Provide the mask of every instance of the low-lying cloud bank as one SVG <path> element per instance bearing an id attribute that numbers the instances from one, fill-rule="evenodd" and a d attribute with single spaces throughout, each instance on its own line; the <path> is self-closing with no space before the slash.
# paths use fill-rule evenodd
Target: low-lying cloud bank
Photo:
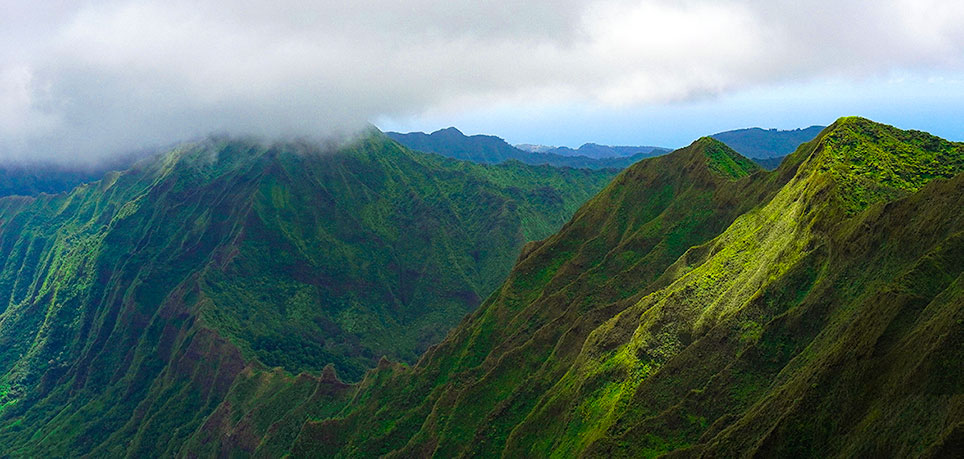
<path id="1" fill-rule="evenodd" d="M 822 77 L 860 78 L 892 71 L 952 70 L 964 66 L 964 3 L 951 0 L 817 1 L 542 1 L 477 2 L 448 0 L 287 2 L 150 1 L 10 2 L 0 23 L 0 161 L 25 160 L 97 161 L 115 153 L 215 132 L 277 136 L 320 136 L 354 129 L 379 116 L 405 117 L 429 110 L 458 110 L 515 100 L 522 103 L 573 101 L 605 107 L 692 99 L 774 83 Z"/>

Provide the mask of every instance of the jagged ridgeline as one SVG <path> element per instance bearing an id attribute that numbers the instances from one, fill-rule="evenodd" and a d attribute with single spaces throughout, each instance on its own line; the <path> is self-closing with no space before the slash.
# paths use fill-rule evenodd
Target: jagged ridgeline
<path id="1" fill-rule="evenodd" d="M 706 138 L 664 157 L 647 160 L 625 171 L 589 203 L 555 236 L 527 246 L 505 284 L 412 369 L 385 364 L 369 375 L 337 415 L 310 415 L 291 448 L 295 455 L 510 456 L 742 456 L 786 457 L 947 455 L 960 450 L 964 417 L 961 389 L 964 385 L 964 262 L 964 145 L 855 118 L 843 118 L 796 151 L 774 173 L 763 172 L 719 142 Z M 240 447 L 227 442 L 268 417 L 267 410 L 223 407 L 224 418 L 247 419 L 219 424 L 220 434 L 197 436 L 188 449 L 237 447 L 250 452 L 276 453 L 283 440 L 271 430 Z M 311 405 L 294 405 L 289 414 Z M 279 432 L 290 418 L 280 417 Z"/>
<path id="2" fill-rule="evenodd" d="M 339 147 L 290 142 L 271 146 L 224 137 L 188 145 L 65 194 L 0 199 L 0 432 L 0 455 L 63 455 L 173 452 L 222 400 L 239 374 L 280 375 L 329 370 L 329 380 L 356 381 L 384 355 L 395 361 L 412 362 L 502 283 L 524 242 L 550 236 L 616 173 L 521 165 L 482 166 L 409 151 L 374 130 Z M 282 369 L 263 374 L 262 365 Z"/>
<path id="3" fill-rule="evenodd" d="M 383 360 L 357 384 L 344 384 L 330 367 L 315 376 L 254 365 L 226 319 L 212 316 L 214 286 L 232 269 L 258 280 L 257 266 L 281 262 L 254 259 L 244 272 L 242 243 L 230 251 L 180 252 L 211 261 L 201 273 L 187 274 L 153 310 L 139 307 L 139 269 L 163 270 L 181 264 L 132 258 L 160 238 L 136 238 L 117 249 L 124 289 L 102 287 L 100 258 L 51 270 L 45 232 L 19 236 L 23 262 L 3 282 L 27 272 L 31 285 L 9 287 L 17 299 L 42 290 L 56 271 L 89 279 L 92 286 L 59 291 L 42 305 L 65 305 L 73 295 L 97 296 L 107 307 L 83 309 L 79 320 L 57 307 L 42 308 L 36 325 L 2 329 L 24 331 L 27 343 L 67 342 L 63 357 L 43 354 L 46 343 L 10 351 L 18 363 L 5 381 L 0 441 L 14 455 L 238 455 L 315 457 L 426 456 L 724 456 L 948 456 L 961 449 L 964 433 L 964 262 L 964 145 L 855 118 L 843 118 L 800 147 L 773 172 L 764 171 L 716 140 L 705 138 L 665 156 L 645 160 L 623 171 L 555 234 L 525 246 L 501 287 L 412 367 Z M 101 223 L 96 204 L 5 199 L 1 226 L 36 217 L 38 228 L 120 223 L 137 216 L 138 206 L 115 210 Z M 244 180 L 196 179 L 223 193 Z M 144 192 L 157 186 L 127 174 L 114 178 Z M 78 239 L 57 253 L 86 252 L 82 244 L 114 245 Z M 83 340 L 56 338 L 69 335 L 52 324 L 75 324 Z M 258 326 L 257 319 L 232 319 L 237 327 Z M 265 220 L 254 205 L 244 221 Z M 17 339 L 5 334 L 2 353 Z M 239 237 L 253 238 L 246 224 Z M 209 221 L 238 222 L 221 215 Z M 19 299 L 17 309 L 36 304 Z"/>

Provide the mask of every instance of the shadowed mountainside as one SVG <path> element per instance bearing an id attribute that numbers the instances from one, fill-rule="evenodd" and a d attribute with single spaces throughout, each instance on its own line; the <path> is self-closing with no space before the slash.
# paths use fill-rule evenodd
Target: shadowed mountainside
<path id="1" fill-rule="evenodd" d="M 368 376 L 352 402 L 334 419 L 307 422 L 294 447 L 296 455 L 318 454 L 373 455 L 639 455 L 726 456 L 754 454 L 788 456 L 948 454 L 959 442 L 964 414 L 961 403 L 964 305 L 960 259 L 964 253 L 964 219 L 958 211 L 964 195 L 964 146 L 915 131 L 903 131 L 857 118 L 844 118 L 801 147 L 773 173 L 756 172 L 724 145 L 704 138 L 685 149 L 629 169 L 578 212 L 559 234 L 528 246 L 502 288 L 412 369 L 384 365 Z M 652 176 L 657 161 L 671 161 L 682 176 L 679 180 Z"/>
<path id="2" fill-rule="evenodd" d="M 267 146 L 236 139 L 214 139 L 181 147 L 166 155 L 63 194 L 0 199 L 0 366 L 0 443 L 9 454 L 48 455 L 161 453 L 166 446 L 176 448 L 221 401 L 241 374 L 264 378 L 263 365 L 280 367 L 278 375 L 329 368 L 329 377 L 298 379 L 308 385 L 335 381 L 334 371 L 347 380 L 357 380 L 383 356 L 411 362 L 500 284 L 524 242 L 546 237 L 558 229 L 578 206 L 609 181 L 612 172 L 525 166 L 519 163 L 487 167 L 409 151 L 377 132 L 372 132 L 338 149 L 297 142 Z"/>
<path id="3" fill-rule="evenodd" d="M 573 217 L 558 234 L 527 247 L 504 286 L 413 369 L 381 367 L 366 379 L 354 401 L 336 418 L 306 424 L 295 445 L 296 454 L 503 455 L 652 456 L 675 451 L 680 456 L 854 456 L 947 454 L 960 443 L 964 414 L 961 396 L 964 322 L 964 218 L 959 211 L 964 198 L 964 146 L 919 132 L 903 131 L 858 118 L 843 118 L 799 149 L 773 173 L 762 173 L 716 140 L 703 139 L 684 149 L 628 169 Z"/>
<path id="4" fill-rule="evenodd" d="M 251 361 L 232 328 L 212 319 L 209 276 L 225 276 L 225 266 L 240 266 L 243 250 L 161 251 L 215 261 L 206 271 L 159 291 L 170 291 L 157 308 L 144 300 L 136 270 L 160 270 L 183 264 L 128 257 L 114 275 L 132 276 L 121 290 L 60 289 L 46 299 L 42 325 L 8 328 L 4 343 L 19 343 L 14 330 L 34 330 L 47 341 L 17 361 L 30 363 L 1 385 L 0 441 L 16 454 L 170 455 L 341 456 L 660 456 L 947 456 L 959 450 L 964 424 L 964 326 L 964 214 L 964 145 L 855 118 L 842 118 L 800 147 L 770 173 L 716 140 L 705 137 L 682 149 L 626 168 L 552 236 L 525 245 L 503 284 L 412 367 L 383 359 L 355 385 L 337 380 L 334 367 L 298 376 Z M 1 201 L 0 230 L 23 216 L 42 215 L 47 225 L 77 214 L 82 227 L 92 221 L 136 221 L 136 199 L 107 214 L 95 204 L 9 198 Z M 51 265 L 28 260 L 70 259 L 70 249 L 49 256 L 42 236 L 20 242 L 20 265 L 3 276 L 16 300 L 29 291 L 44 294 L 35 272 L 104 273 L 94 262 Z M 90 319 L 73 320 L 72 292 L 110 298 L 109 308 L 87 309 Z M 213 187 L 220 190 L 241 185 L 263 189 L 263 178 L 241 174 Z M 76 322 L 88 337 L 80 348 L 58 346 Z M 156 188 L 125 173 L 112 179 L 133 181 L 126 188 L 100 184 L 105 192 Z M 116 247 L 133 255 L 166 238 L 152 237 Z M 73 238 L 72 251 L 89 251 L 90 241 Z M 107 323 L 143 332 L 109 333 Z M 284 202 L 283 194 L 263 193 L 265 202 Z M 266 237 L 246 230 L 236 233 L 258 242 Z M 207 239 L 192 236 L 177 240 L 178 246 Z M 274 265 L 263 254 L 249 266 Z M 317 220 L 285 228 L 316 228 Z M 211 221 L 237 222 L 249 219 L 211 217 Z M 263 305 L 287 304 L 280 296 Z"/>

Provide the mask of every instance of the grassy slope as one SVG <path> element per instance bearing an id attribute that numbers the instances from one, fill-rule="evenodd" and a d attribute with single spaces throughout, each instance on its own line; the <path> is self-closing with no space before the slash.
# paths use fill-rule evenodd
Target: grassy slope
<path id="1" fill-rule="evenodd" d="M 293 384 L 292 393 L 317 392 L 320 413 L 348 387 L 327 376 L 291 378 L 282 372 L 267 373 L 254 358 L 295 373 L 331 365 L 344 377 L 357 377 L 384 353 L 401 360 L 411 359 L 496 287 L 523 242 L 551 234 L 579 204 L 607 181 L 611 173 L 519 165 L 481 166 L 413 153 L 375 133 L 334 152 L 309 145 L 287 144 L 268 148 L 240 141 L 216 140 L 188 147 L 64 194 L 0 200 L 0 291 L 7 295 L 0 304 L 0 438 L 8 453 L 52 455 L 173 453 L 229 394 L 238 394 L 244 384 L 255 387 Z"/>
<path id="2" fill-rule="evenodd" d="M 859 455 L 940 453 L 959 444 L 964 413 L 961 396 L 962 265 L 964 226 L 961 213 L 964 147 L 919 132 L 903 131 L 857 118 L 845 118 L 802 147 L 772 174 L 754 174 L 735 182 L 709 179 L 708 170 L 727 171 L 734 160 L 709 153 L 710 162 L 682 161 L 686 187 L 664 177 L 652 177 L 656 161 L 681 161 L 684 150 L 628 170 L 581 210 L 557 235 L 527 248 L 505 285 L 441 344 L 429 352 L 413 370 L 384 368 L 372 374 L 340 417 L 306 424 L 295 446 L 295 454 L 402 455 L 506 454 L 513 456 L 590 454 L 648 456 L 674 451 L 683 455 Z M 697 141 L 688 153 L 704 150 Z"/>
<path id="3" fill-rule="evenodd" d="M 332 362 L 341 376 L 355 381 L 383 355 L 410 363 L 500 284 L 523 242 L 548 236 L 609 176 L 605 173 L 512 164 L 486 167 L 412 153 L 378 138 L 367 144 L 356 144 L 347 155 L 321 156 L 310 162 L 291 154 L 278 156 L 252 197 L 252 210 L 230 265 L 203 278 L 211 302 L 205 306 L 203 317 L 270 366 L 280 365 L 292 371 L 317 370 Z"/>
<path id="4" fill-rule="evenodd" d="M 795 177 L 765 206 L 745 214 L 706 247 L 689 254 L 667 272 L 668 286 L 646 297 L 593 332 L 575 365 L 527 420 L 515 430 L 507 448 L 532 451 L 577 452 L 590 446 L 595 454 L 651 455 L 709 441 L 714 454 L 730 455 L 758 448 L 777 455 L 877 454 L 926 447 L 952 417 L 946 410 L 956 405 L 948 396 L 929 397 L 910 385 L 898 386 L 901 392 L 928 400 L 934 406 L 916 415 L 932 418 L 930 424 L 911 430 L 901 418 L 924 406 L 921 399 L 881 417 L 862 404 L 894 407 L 903 397 L 862 387 L 885 371 L 884 379 L 901 381 L 914 376 L 910 367 L 865 364 L 862 353 L 882 352 L 881 361 L 905 357 L 920 366 L 935 356 L 874 346 L 901 308 L 913 323 L 920 308 L 936 299 L 946 316 L 939 327 L 953 327 L 960 292 L 950 285 L 961 272 L 953 261 L 959 248 L 963 220 L 951 210 L 960 200 L 960 176 L 950 183 L 939 182 L 921 196 L 885 207 L 886 197 L 912 192 L 914 184 L 880 193 L 875 205 L 851 220 L 853 183 L 877 183 L 874 172 L 891 170 L 893 162 L 851 178 L 833 173 L 851 152 L 840 146 L 890 145 L 889 154 L 899 154 L 891 140 L 937 145 L 926 170 L 948 177 L 961 170 L 944 169 L 946 164 L 961 160 L 962 147 L 852 118 L 836 123 L 812 150 L 797 153 L 808 156 Z M 921 288 L 905 278 L 922 264 L 945 275 L 928 288 Z M 769 428 L 786 422 L 796 409 L 799 419 L 791 424 L 797 430 L 780 438 Z M 899 341 L 919 331 L 905 322 L 885 339 Z M 716 444 L 715 431 L 735 428 L 734 422 L 747 428 L 725 437 L 730 443 Z M 867 434 L 882 425 L 899 432 L 886 439 Z M 576 412 L 565 424 L 552 415 L 569 410 Z M 908 183 L 921 184 L 923 174 L 907 173 Z M 868 424 L 862 433 L 849 430 L 862 419 Z M 942 373 L 919 376 L 955 379 L 961 375 Z M 909 298 L 893 298 L 895 292 L 906 289 Z M 746 415 L 755 408 L 767 421 Z M 782 400 L 765 407 L 753 406 L 771 399 Z M 940 339 L 951 353 L 956 344 Z M 534 439 L 557 438 L 547 445 Z M 835 417 L 850 411 L 843 422 Z M 813 400 L 800 402 L 805 393 Z M 820 363 L 802 365 L 812 358 Z"/>
<path id="5" fill-rule="evenodd" d="M 320 376 L 293 376 L 246 363 L 235 347 L 199 321 L 162 328 L 133 358 L 138 373 L 118 371 L 105 396 L 88 401 L 89 383 L 43 375 L 58 390 L 23 414 L 22 386 L 0 385 L 5 420 L 0 440 L 25 451 L 63 455 L 69 447 L 97 448 L 94 453 L 171 453 L 249 453 L 274 457 L 292 450 L 295 456 L 448 455 L 683 455 L 947 455 L 959 447 L 964 417 L 960 392 L 964 291 L 959 260 L 964 256 L 962 145 L 856 118 L 843 118 L 785 160 L 775 172 L 765 173 L 714 140 L 701 139 L 686 149 L 631 167 L 582 208 L 557 235 L 526 245 L 505 284 L 413 368 L 383 361 L 356 386 L 341 384 L 329 369 Z M 154 324 L 192 317 L 185 304 L 203 304 L 204 278 L 181 284 L 164 300 Z M 0 226 L 48 213 L 19 198 L 0 201 Z M 153 376 L 137 355 L 172 355 L 148 392 L 133 392 L 132 379 Z M 45 259 L 35 238 L 13 244 L 20 260 Z M 207 255 L 229 265 L 243 256 L 231 251 Z M 44 431 L 29 430 L 67 406 Z M 18 274 L 35 264 L 21 261 Z"/>
<path id="6" fill-rule="evenodd" d="M 688 248 L 711 239 L 737 216 L 770 196 L 778 176 L 759 173 L 757 167 L 716 141 L 704 137 L 688 148 L 632 166 L 585 206 L 561 232 L 542 242 L 529 245 L 504 286 L 444 342 L 427 354 L 413 372 L 401 372 L 386 381 L 386 386 L 374 388 L 367 404 L 355 402 L 354 412 L 342 420 L 309 426 L 302 435 L 303 447 L 312 449 L 314 438 L 331 438 L 326 429 L 347 430 L 355 436 L 344 436 L 345 444 L 329 445 L 357 455 L 381 454 L 395 449 L 418 455 L 435 450 L 447 455 L 474 447 L 476 453 L 495 453 L 501 449 L 508 434 L 572 363 L 588 333 L 650 290 L 649 285 Z"/>

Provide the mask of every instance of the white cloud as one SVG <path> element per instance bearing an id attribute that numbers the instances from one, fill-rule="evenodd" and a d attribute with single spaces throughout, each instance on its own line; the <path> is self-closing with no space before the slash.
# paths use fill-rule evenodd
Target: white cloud
<path id="1" fill-rule="evenodd" d="M 713 96 L 756 86 L 828 76 L 858 78 L 894 71 L 923 72 L 961 68 L 964 57 L 964 6 L 955 0 L 819 1 L 534 1 L 497 2 L 422 0 L 405 2 L 357 1 L 296 2 L 123 0 L 77 4 L 73 2 L 11 2 L 1 5 L 6 14 L 0 21 L 0 152 L 2 158 L 71 156 L 95 158 L 114 152 L 219 131 L 273 135 L 320 135 L 383 116 L 401 117 L 435 111 L 456 111 L 510 101 L 578 102 L 601 107 L 634 105 Z"/>

